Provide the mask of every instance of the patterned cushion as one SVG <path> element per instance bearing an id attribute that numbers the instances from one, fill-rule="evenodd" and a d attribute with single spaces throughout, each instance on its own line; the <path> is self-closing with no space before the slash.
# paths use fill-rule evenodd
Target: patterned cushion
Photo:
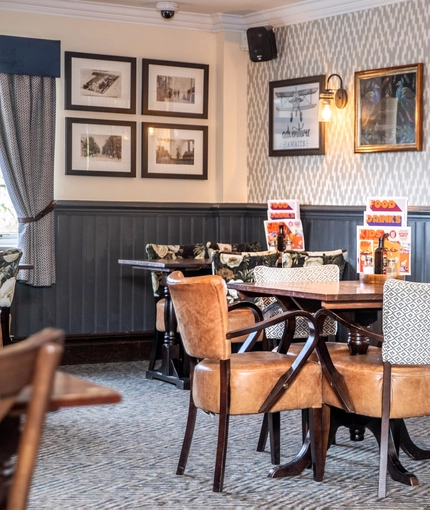
<path id="1" fill-rule="evenodd" d="M 387 361 L 393 364 L 406 365 L 412 365 L 421 364 L 430 365 L 430 284 L 411 282 L 394 279 L 388 279 L 384 286 L 383 313 L 383 327 L 384 341 L 382 345 L 382 355 L 383 361 Z"/>
<path id="2" fill-rule="evenodd" d="M 321 265 L 334 264 L 339 267 L 340 280 L 342 278 L 346 263 L 347 250 L 338 249 L 333 251 L 321 252 L 300 251 L 290 250 L 285 251 L 282 256 L 282 267 L 290 268 L 293 267 L 307 267 L 313 265 Z"/>
<path id="3" fill-rule="evenodd" d="M 0 307 L 10 307 L 13 299 L 14 294 L 19 263 L 22 256 L 22 251 L 19 249 L 12 249 L 0 252 Z"/>
<path id="4" fill-rule="evenodd" d="M 323 265 L 316 264 L 305 267 L 287 268 L 278 268 L 256 267 L 254 271 L 255 279 L 256 283 L 289 282 L 306 282 L 339 281 L 339 267 L 333 264 L 329 265 Z M 307 321 L 299 316 L 296 322 L 296 326 L 294 338 L 307 338 L 309 335 L 309 327 Z M 337 330 L 337 323 L 330 318 L 327 318 L 324 323 L 322 335 L 324 336 L 335 335 Z M 279 339 L 283 336 L 284 324 L 278 324 L 265 330 L 268 338 L 274 338 Z M 273 298 L 263 298 L 260 306 L 264 308 L 277 301 Z M 281 313 L 282 310 L 275 308 L 271 316 Z"/>
<path id="5" fill-rule="evenodd" d="M 254 282 L 254 268 L 257 266 L 265 266 L 276 267 L 279 259 L 279 252 L 275 251 L 249 252 L 242 252 L 238 253 L 213 251 L 212 255 L 212 272 L 221 276 L 227 282 L 231 281 L 246 282 Z M 239 300 L 236 290 L 227 289 L 227 302 L 231 303 Z"/>
<path id="6" fill-rule="evenodd" d="M 230 244 L 206 242 L 206 257 L 211 259 L 213 251 L 236 252 L 259 252 L 263 250 L 262 246 L 259 242 L 245 243 L 236 243 Z"/>
<path id="7" fill-rule="evenodd" d="M 205 258 L 205 248 L 203 244 L 187 245 L 170 245 L 148 244 L 147 243 L 146 248 L 147 255 L 149 260 L 164 259 L 193 259 L 191 258 L 200 259 Z M 159 271 L 153 271 L 151 274 L 154 296 L 161 297 L 162 293 L 159 290 L 162 283 L 162 273 Z"/>

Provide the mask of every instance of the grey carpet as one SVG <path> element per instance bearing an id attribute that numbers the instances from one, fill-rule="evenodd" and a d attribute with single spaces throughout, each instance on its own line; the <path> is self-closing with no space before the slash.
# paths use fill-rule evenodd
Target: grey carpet
<path id="1" fill-rule="evenodd" d="M 223 494 L 214 494 L 212 488 L 217 420 L 199 411 L 194 439 L 185 476 L 176 476 L 175 472 L 186 419 L 189 393 L 164 382 L 145 380 L 145 362 L 134 362 L 61 367 L 66 371 L 112 387 L 123 393 L 122 404 L 64 409 L 48 416 L 29 503 L 29 510 L 139 509 L 165 507 L 172 509 L 285 509 L 430 509 L 430 461 L 414 461 L 401 454 L 403 464 L 417 475 L 421 483 L 420 487 L 410 487 L 388 480 L 388 497 L 381 502 L 377 498 L 378 454 L 376 442 L 368 432 L 363 442 L 351 443 L 346 428 L 339 432 L 336 445 L 329 449 L 325 477 L 322 483 L 314 483 L 310 469 L 295 478 L 273 479 L 266 476 L 271 467 L 269 452 L 259 453 L 255 451 L 262 416 L 233 417 L 231 421 L 226 473 Z M 282 462 L 292 459 L 300 444 L 300 412 L 284 413 L 282 420 Z M 409 429 L 419 445 L 430 447 L 429 418 L 408 420 Z"/>

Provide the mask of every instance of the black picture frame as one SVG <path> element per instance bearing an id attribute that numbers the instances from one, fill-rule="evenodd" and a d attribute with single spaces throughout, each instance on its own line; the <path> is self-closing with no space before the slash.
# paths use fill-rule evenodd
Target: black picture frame
<path id="1" fill-rule="evenodd" d="M 142 115 L 148 115 L 208 119 L 209 65 L 205 64 L 178 62 L 149 59 L 142 59 Z"/>
<path id="2" fill-rule="evenodd" d="M 77 118 L 66 118 L 66 175 L 92 176 L 103 177 L 136 177 L 136 122 Z"/>
<path id="3" fill-rule="evenodd" d="M 191 179 L 206 180 L 208 173 L 208 127 L 204 126 L 157 123 L 142 123 L 142 178 Z"/>
<path id="4" fill-rule="evenodd" d="M 324 89 L 325 75 L 314 76 L 269 82 L 269 157 L 312 155 L 325 155 L 325 128 L 324 123 L 318 122 L 318 104 L 320 92 Z"/>
<path id="5" fill-rule="evenodd" d="M 96 54 L 72 52 L 65 51 L 65 110 L 71 110 L 135 114 L 136 110 L 136 58 Z"/>

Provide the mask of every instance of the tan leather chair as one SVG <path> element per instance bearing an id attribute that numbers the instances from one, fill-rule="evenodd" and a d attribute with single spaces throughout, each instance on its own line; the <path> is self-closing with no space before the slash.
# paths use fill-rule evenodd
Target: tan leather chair
<path id="1" fill-rule="evenodd" d="M 32 478 L 36 462 L 45 416 L 54 378 L 54 374 L 60 360 L 63 349 L 63 331 L 47 328 L 23 341 L 6 347 L 0 350 L 0 421 L 11 419 L 8 414 L 21 390 L 28 385 L 33 389 L 18 447 L 17 462 L 8 498 L 7 510 L 25 510 Z"/>
<path id="2" fill-rule="evenodd" d="M 314 479 L 320 481 L 323 468 L 320 462 L 322 451 L 321 437 L 322 407 L 320 398 L 321 378 L 321 368 L 318 363 L 307 361 L 318 339 L 313 317 L 305 312 L 295 312 L 287 313 L 238 331 L 229 331 L 228 309 L 225 297 L 226 288 L 223 279 L 218 275 L 186 278 L 179 271 L 169 275 L 167 281 L 176 312 L 183 344 L 190 358 L 190 375 L 191 383 L 188 419 L 177 471 L 178 476 L 184 473 L 189 453 L 198 409 L 219 415 L 218 441 L 213 488 L 215 492 L 222 492 L 226 460 L 229 420 L 230 415 L 254 414 L 264 412 L 276 412 L 297 409 L 310 408 L 312 413 L 311 439 L 315 454 L 313 458 Z M 311 334 L 300 356 L 294 357 L 268 351 L 231 354 L 231 339 L 241 335 L 262 330 L 266 327 L 299 316 L 308 317 Z"/>
<path id="3" fill-rule="evenodd" d="M 352 406 L 357 414 L 382 419 L 380 449 L 380 464 L 378 497 L 383 498 L 386 494 L 386 481 L 388 454 L 396 451 L 390 426 L 391 420 L 430 415 L 430 284 L 391 279 L 386 281 L 384 288 L 383 321 L 383 336 L 366 330 L 367 335 L 382 342 L 382 352 L 372 352 L 366 355 L 350 356 L 333 356 L 331 360 L 334 367 L 343 378 L 348 391 Z M 323 379 L 323 402 L 333 407 L 343 408 L 331 385 Z M 363 333 L 363 328 L 355 327 L 358 332 Z M 326 311 L 326 315 L 336 316 L 332 312 Z"/>

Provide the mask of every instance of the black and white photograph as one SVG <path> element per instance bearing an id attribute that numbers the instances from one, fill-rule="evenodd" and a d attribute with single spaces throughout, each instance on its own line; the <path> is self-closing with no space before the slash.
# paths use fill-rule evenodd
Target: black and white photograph
<path id="1" fill-rule="evenodd" d="M 87 119 L 66 118 L 66 175 L 75 175 L 121 177 L 135 177 L 136 173 L 136 122 L 110 121 Z"/>
<path id="2" fill-rule="evenodd" d="M 208 118 L 208 80 L 209 66 L 205 64 L 198 64 L 142 59 L 142 66 L 143 82 L 142 87 L 142 114 L 198 118 Z"/>
<path id="3" fill-rule="evenodd" d="M 208 132 L 207 126 L 197 126 L 162 124 L 154 124 L 144 123 L 142 130 L 142 177 L 151 178 L 207 179 L 207 154 Z"/>
<path id="4" fill-rule="evenodd" d="M 65 109 L 122 113 L 136 113 L 136 59 L 132 58 L 69 52 L 65 52 Z"/>

